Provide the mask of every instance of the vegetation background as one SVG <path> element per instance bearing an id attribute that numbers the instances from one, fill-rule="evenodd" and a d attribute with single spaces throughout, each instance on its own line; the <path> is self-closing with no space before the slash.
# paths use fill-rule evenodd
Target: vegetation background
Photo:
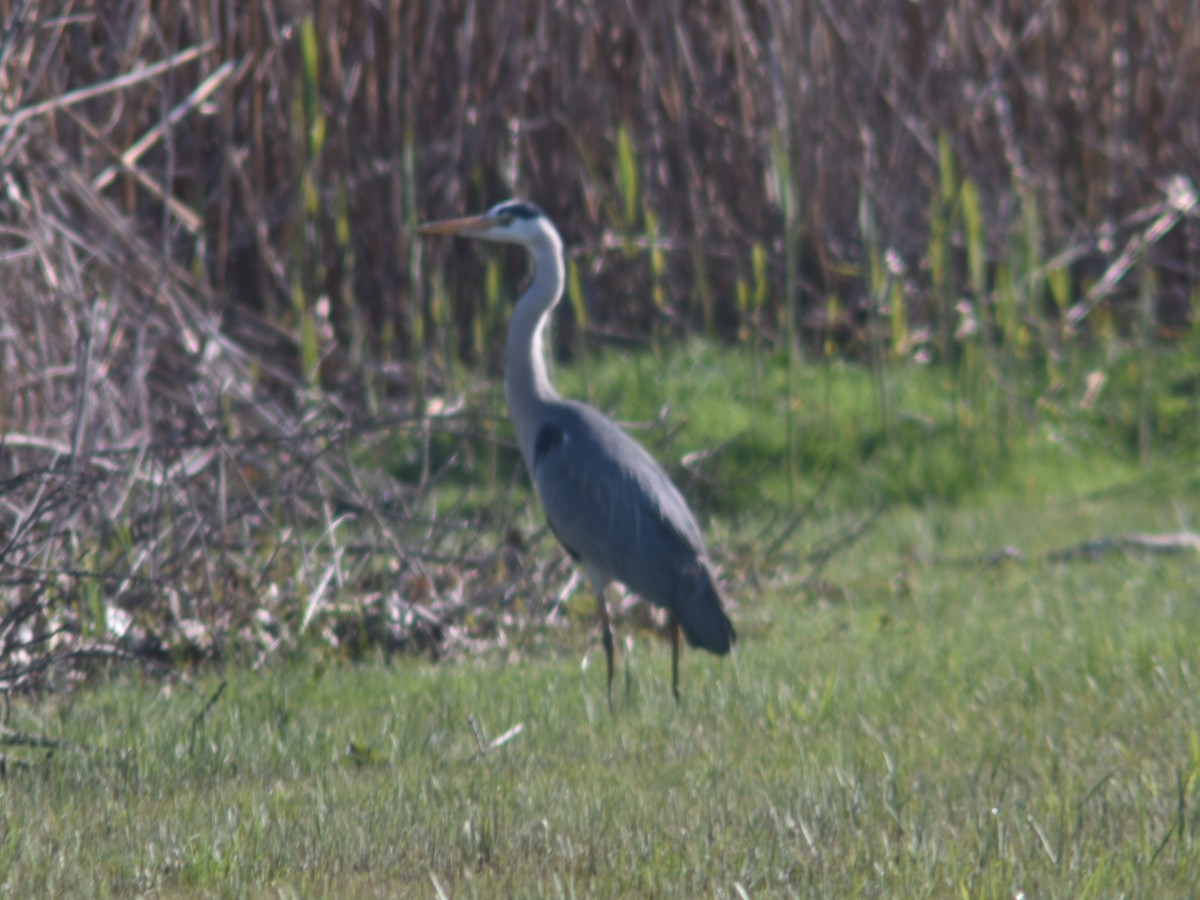
<path id="1" fill-rule="evenodd" d="M 376 506 L 381 496 L 412 519 L 440 462 L 504 428 L 498 403 L 455 404 L 461 364 L 497 371 L 518 255 L 485 265 L 470 248 L 415 241 L 418 219 L 477 210 L 514 193 L 538 201 L 567 235 L 571 260 L 570 310 L 556 319 L 558 355 L 570 359 L 598 340 L 642 347 L 683 334 L 703 334 L 766 359 L 786 356 L 787 473 L 805 473 L 792 422 L 802 359 L 970 366 L 958 396 L 1003 434 L 1017 409 L 1015 367 L 1039 372 L 1028 403 L 1057 388 L 1088 397 L 1071 354 L 1099 346 L 1154 347 L 1191 340 L 1200 296 L 1200 229 L 1195 212 L 1200 126 L 1190 89 L 1200 78 L 1200 21 L 1189 3 L 850 3 L 711 0 L 695 3 L 173 3 L 7 2 L 0 3 L 2 227 L 0 382 L 4 491 L 0 560 L 27 613 L 49 600 L 72 609 L 89 589 L 136 611 L 149 596 L 179 596 L 153 645 L 182 640 L 179 620 L 209 627 L 236 598 L 257 609 L 267 585 L 320 611 L 332 582 L 346 586 L 334 526 L 345 503 L 366 514 L 367 543 L 391 556 L 403 541 Z M 410 455 L 391 481 L 346 456 L 350 435 L 390 430 Z M 1144 453 L 1154 413 L 1144 395 L 1131 425 Z M 408 555 L 400 572 L 424 586 L 432 573 Z M 509 471 L 485 449 L 488 477 Z M 884 380 L 875 401 L 889 409 Z"/>
<path id="2" fill-rule="evenodd" d="M 766 0 L 630 2 L 0 0 L 0 691 L 7 700 L 55 692 L 111 666 L 179 677 L 193 663 L 319 658 L 530 654 L 575 639 L 574 579 L 532 509 L 495 382 L 521 254 L 416 240 L 416 223 L 524 196 L 546 209 L 568 241 L 569 287 L 553 340 L 568 390 L 636 422 L 708 521 L 718 559 L 740 596 L 803 594 L 822 639 L 794 697 L 767 696 L 797 664 L 781 637 L 801 612 L 787 603 L 747 604 L 736 617 L 762 655 L 732 693 L 705 695 L 756 749 L 677 721 L 664 733 L 627 720 L 619 740 L 657 756 L 756 759 L 734 784 L 748 796 L 795 789 L 791 806 L 737 805 L 727 830 L 788 857 L 797 839 L 847 848 L 844 868 L 762 869 L 753 846 L 699 860 L 685 839 L 655 857 L 639 827 L 582 814 L 567 841 L 531 853 L 510 806 L 474 806 L 408 844 L 437 892 L 483 858 L 580 860 L 591 827 L 619 835 L 601 849 L 650 862 L 642 891 L 798 882 L 832 894 L 888 885 L 964 894 L 1038 883 L 1076 896 L 1192 882 L 1199 768 L 1190 617 L 1172 618 L 1196 584 L 1189 568 L 1112 567 L 1118 639 L 1084 602 L 1088 588 L 1057 571 L 993 618 L 1018 579 L 1002 567 L 1025 537 L 1042 561 L 1139 551 L 1170 509 L 1185 530 L 1167 549 L 1188 549 L 1200 439 L 1200 223 L 1195 186 L 1200 176 L 1200 11 L 1192 0 L 851 2 Z M 176 788 L 168 760 L 187 755 L 198 796 L 218 758 L 269 783 L 303 750 L 282 722 L 302 716 L 326 750 L 349 709 L 303 690 L 246 687 L 265 756 L 244 757 L 234 710 L 206 742 L 180 747 L 178 733 L 198 734 L 225 687 L 202 682 L 208 705 L 173 718 L 144 695 L 132 706 L 167 727 L 114 767 L 106 749 L 38 795 L 55 810 L 95 789 L 119 808 L 123 772 L 139 770 L 148 819 Z M 262 884 L 289 866 L 290 840 L 274 834 L 280 869 L 131 826 L 122 834 L 155 858 L 131 874 L 118 848 L 97 883 L 119 893 L 137 886 Z M 462 771 L 437 769 L 418 735 L 469 757 L 452 730 L 483 702 L 458 671 L 422 712 L 391 708 L 404 741 L 387 758 L 462 789 Z M 933 703 L 957 729 L 985 709 L 1028 742 L 954 750 L 903 734 L 938 689 L 915 676 L 935 656 L 986 689 Z M 597 754 L 579 808 L 598 809 L 625 793 L 589 705 L 589 727 L 542 750 Z M 1104 711 L 1133 737 L 1112 754 L 1146 761 L 1126 782 L 1091 758 L 1097 683 L 1122 692 Z M 1086 513 L 969 513 L 970 503 L 1009 488 L 1042 501 L 1048 488 L 1088 495 Z M 892 628 L 894 607 L 840 614 L 848 572 L 897 605 L 922 596 L 912 643 Z M 20 837 L 6 820 L 0 861 L 37 857 L 29 884 L 47 884 L 62 833 Z M 992 803 L 996 786 L 1050 803 L 1006 818 L 955 819 L 957 797 Z M 562 681 L 540 667 L 496 704 L 514 722 Z M 773 739 L 830 738 L 800 787 Z M 834 557 L 865 537 L 885 509 L 896 541 L 838 573 Z M 93 716 L 115 748 L 135 719 L 101 693 Z M 712 797 L 678 784 L 679 815 L 713 815 Z M 1024 714 L 1048 696 L 1066 697 L 1036 733 L 1020 731 Z M 896 775 L 895 761 L 958 791 L 923 793 Z M 1112 526 L 1114 540 L 1068 547 L 1082 523 Z M 1144 838 L 1134 849 L 1105 821 L 1115 807 Z M 939 569 L 942 549 L 993 577 Z M 379 751 L 351 740 L 348 756 L 373 772 Z M 883 783 L 861 772 L 880 747 L 888 764 Z M 445 808 L 436 790 L 419 796 L 421 816 Z M 312 870 L 336 894 L 338 861 Z M 548 771 L 509 769 L 507 785 Z M 804 816 L 825 808 L 826 832 Z M 529 891 L 522 880 L 481 887 Z"/>

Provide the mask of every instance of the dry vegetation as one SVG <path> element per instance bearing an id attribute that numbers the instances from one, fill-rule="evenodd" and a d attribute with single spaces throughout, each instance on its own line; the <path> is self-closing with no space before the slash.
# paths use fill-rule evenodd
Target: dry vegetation
<path id="1" fill-rule="evenodd" d="M 1192 322 L 1200 285 L 1200 227 L 1194 214 L 1200 134 L 1193 89 L 1200 80 L 1200 19 L 1188 2 L 845 3 L 714 0 L 653 4 L 476 2 L 3 2 L 0 82 L 0 692 L 33 687 L 113 655 L 160 661 L 219 654 L 242 637 L 266 654 L 310 630 L 333 640 L 441 651 L 501 632 L 515 596 L 505 551 L 480 537 L 499 528 L 474 516 L 429 516 L 436 470 L 402 482 L 354 454 L 389 429 L 420 445 L 434 430 L 467 440 L 477 420 L 429 413 L 453 357 L 493 362 L 500 322 L 478 303 L 478 256 L 431 263 L 411 237 L 418 216 L 465 212 L 518 192 L 542 203 L 575 246 L 596 334 L 652 319 L 734 338 L 749 327 L 774 346 L 788 320 L 809 340 L 834 330 L 849 353 L 859 350 L 874 302 L 884 321 L 902 306 L 911 331 L 947 335 L 961 293 L 970 292 L 985 317 L 1004 284 L 1022 284 L 1021 314 L 1049 327 L 1045 351 L 1096 308 L 1113 319 L 1150 283 L 1164 336 Z M 746 285 L 766 277 L 760 308 L 748 308 Z M 892 329 L 891 353 L 906 355 L 916 339 Z M 965 192 L 987 215 L 973 234 Z M 660 298 L 659 304 L 617 302 L 623 296 Z"/>

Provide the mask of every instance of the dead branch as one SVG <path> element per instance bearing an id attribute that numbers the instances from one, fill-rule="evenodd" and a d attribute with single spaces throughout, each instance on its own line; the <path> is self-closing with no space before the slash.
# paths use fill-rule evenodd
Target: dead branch
<path id="1" fill-rule="evenodd" d="M 1200 553 L 1200 534 L 1189 531 L 1162 534 L 1136 533 L 1095 538 L 1032 556 L 1011 544 L 997 550 L 944 560 L 945 565 L 991 568 L 1009 562 L 1041 561 L 1051 563 L 1066 563 L 1078 561 L 1094 561 L 1108 555 L 1138 553 L 1154 555 L 1174 555 L 1184 553 Z"/>
<path id="2" fill-rule="evenodd" d="M 1069 562 L 1077 560 L 1094 560 L 1113 553 L 1136 553 L 1159 554 L 1200 553 L 1200 534 L 1188 531 L 1163 534 L 1138 533 L 1093 539 L 1075 545 L 1044 553 L 1043 558 L 1048 562 Z"/>

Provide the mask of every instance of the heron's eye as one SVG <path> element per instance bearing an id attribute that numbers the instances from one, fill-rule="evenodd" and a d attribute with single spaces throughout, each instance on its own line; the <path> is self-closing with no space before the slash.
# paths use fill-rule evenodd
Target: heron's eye
<path id="1" fill-rule="evenodd" d="M 502 227 L 508 227 L 512 224 L 514 220 L 514 216 L 510 215 L 501 215 L 499 218 Z"/>

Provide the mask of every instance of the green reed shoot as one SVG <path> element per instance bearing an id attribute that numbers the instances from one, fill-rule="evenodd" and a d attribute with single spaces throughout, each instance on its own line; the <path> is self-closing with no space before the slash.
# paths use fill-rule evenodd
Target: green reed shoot
<path id="1" fill-rule="evenodd" d="M 953 341 L 957 288 L 952 259 L 952 237 L 962 210 L 957 201 L 958 188 L 955 161 L 949 135 L 943 132 L 938 137 L 939 171 L 939 191 L 932 197 L 930 215 L 930 237 L 928 252 L 931 284 L 939 309 L 938 317 L 939 353 L 945 361 L 953 358 Z"/>
<path id="2" fill-rule="evenodd" d="M 734 293 L 738 316 L 737 344 L 744 351 L 751 370 L 751 378 L 756 384 L 757 380 L 754 361 L 755 357 L 752 345 L 754 329 L 750 287 L 744 276 L 738 275 L 735 280 Z M 753 394 L 757 398 L 757 389 Z"/>
<path id="3" fill-rule="evenodd" d="M 344 173 L 338 173 L 335 182 L 334 239 L 342 268 L 342 274 L 339 284 L 339 295 L 335 301 L 344 312 L 349 331 L 348 358 L 355 371 L 360 373 L 366 401 L 372 412 L 378 411 L 379 403 L 372 367 L 364 365 L 376 348 L 369 346 L 370 329 L 364 317 L 364 312 L 354 289 L 356 264 L 350 219 L 348 190 Z"/>
<path id="4" fill-rule="evenodd" d="M 968 283 L 976 302 L 986 294 L 985 243 L 982 220 L 983 220 L 976 189 L 970 178 L 964 178 L 959 189 L 959 200 L 961 204 L 967 257 Z"/>
<path id="5" fill-rule="evenodd" d="M 316 333 L 314 315 L 308 310 L 302 278 L 295 277 L 292 283 L 293 310 L 300 328 L 300 357 L 304 376 L 311 385 L 317 386 L 319 379 L 320 348 Z"/>
<path id="6" fill-rule="evenodd" d="M 691 245 L 694 290 L 699 297 L 703 319 L 704 334 L 710 339 L 716 339 L 715 301 L 712 287 L 708 273 L 708 263 L 702 247 L 700 241 L 693 241 Z"/>
<path id="7" fill-rule="evenodd" d="M 662 324 L 665 320 L 668 312 L 668 300 L 666 290 L 666 273 L 665 256 L 659 240 L 657 215 L 648 206 L 644 211 L 646 237 L 649 248 L 649 257 L 651 280 L 651 298 L 656 313 L 651 334 L 653 346 L 656 354 L 661 354 Z"/>
<path id="8" fill-rule="evenodd" d="M 1149 465 L 1152 449 L 1152 408 L 1155 402 L 1153 364 L 1155 326 L 1157 321 L 1159 282 L 1155 268 L 1144 260 L 1141 265 L 1135 354 L 1138 389 L 1138 422 L 1137 426 L 1139 463 L 1143 466 Z"/>
<path id="9" fill-rule="evenodd" d="M 881 320 L 883 307 L 888 303 L 888 296 L 892 289 L 891 277 L 886 268 L 884 251 L 879 238 L 877 225 L 866 181 L 860 187 L 859 207 L 858 212 L 860 230 L 867 258 L 868 316 L 868 341 L 869 359 L 875 387 L 876 406 L 881 424 L 887 434 L 891 433 L 891 422 L 886 360 L 884 349 Z"/>
<path id="10" fill-rule="evenodd" d="M 293 314 L 299 330 L 300 359 L 304 377 L 315 387 L 320 383 L 320 351 L 312 309 L 312 305 L 324 280 L 323 270 L 325 256 L 320 247 L 309 246 L 309 242 L 319 242 L 321 230 L 316 224 L 320 214 L 320 199 L 317 186 L 320 181 L 319 162 L 327 131 L 327 124 L 320 105 L 320 81 L 318 44 L 315 25 L 312 16 L 308 15 L 301 21 L 300 36 L 302 65 L 298 75 L 299 87 L 295 113 L 297 133 L 295 138 L 304 162 L 300 188 L 301 200 L 292 229 L 292 246 L 290 280 Z"/>
<path id="11" fill-rule="evenodd" d="M 771 294 L 771 289 L 768 254 L 763 244 L 756 242 L 751 247 L 752 288 L 750 295 L 750 307 L 752 319 L 752 343 L 756 364 L 754 370 L 754 377 L 756 386 L 761 375 L 762 354 L 761 349 L 765 310 Z"/>
<path id="12" fill-rule="evenodd" d="M 406 306 L 410 339 L 409 358 L 413 374 L 414 409 L 420 414 L 424 411 L 426 392 L 426 340 L 422 274 L 423 243 L 416 237 L 419 217 L 416 184 L 416 135 L 411 121 L 405 131 L 401 156 L 401 215 L 406 237 L 408 294 Z M 384 360 L 390 359 L 394 351 L 394 327 L 392 317 L 388 314 L 377 350 Z M 445 299 L 445 290 L 439 274 L 428 301 L 432 315 L 440 316 Z M 446 378 L 450 377 L 450 356 L 446 360 Z"/>
<path id="13" fill-rule="evenodd" d="M 579 334 L 578 353 L 585 386 L 586 399 L 590 402 L 594 402 L 594 386 L 592 377 L 590 356 L 587 339 L 588 321 L 586 302 L 578 266 L 573 258 L 567 258 L 567 275 L 566 296 L 575 317 Z"/>
<path id="14" fill-rule="evenodd" d="M 301 23 L 302 87 L 301 95 L 304 108 L 304 122 L 309 130 L 309 147 L 310 159 L 316 158 L 323 146 L 326 132 L 326 122 L 320 110 L 319 92 L 320 88 L 319 53 L 315 22 L 310 13 L 304 17 Z"/>
<path id="15" fill-rule="evenodd" d="M 481 307 L 476 309 L 476 315 L 472 316 L 473 324 L 473 349 L 475 357 L 490 368 L 492 355 L 489 346 L 498 336 L 503 334 L 503 325 L 507 318 L 504 313 L 506 288 L 502 282 L 502 272 L 499 258 L 494 254 L 489 254 L 485 261 L 482 300 Z"/>
<path id="16" fill-rule="evenodd" d="M 1049 268 L 1044 272 L 1050 297 L 1059 315 L 1064 315 L 1074 301 L 1071 286 L 1070 271 L 1065 267 L 1059 266 Z"/>
<path id="17" fill-rule="evenodd" d="M 791 148 L 785 129 L 776 128 L 771 133 L 771 169 L 773 192 L 783 213 L 784 223 L 784 294 L 783 301 L 787 355 L 786 409 L 788 460 L 788 490 L 789 502 L 794 502 L 796 487 L 797 446 L 796 421 L 800 345 L 798 306 L 800 302 L 799 286 L 800 247 L 799 190 L 792 168 Z"/>
<path id="18" fill-rule="evenodd" d="M 618 127 L 616 141 L 618 185 L 622 204 L 622 226 L 627 235 L 638 227 L 637 215 L 642 206 L 640 194 L 640 184 L 633 141 L 629 128 L 623 124 Z"/>
<path id="19" fill-rule="evenodd" d="M 1023 326 L 1020 317 L 1021 304 L 1018 294 L 1021 289 L 1018 280 L 1013 275 L 1012 265 L 1007 259 L 997 264 L 995 279 L 995 318 L 999 345 L 1011 355 L 1019 352 L 1020 331 Z"/>
<path id="20" fill-rule="evenodd" d="M 762 351 L 763 311 L 770 293 L 768 266 L 766 251 L 762 244 L 756 243 L 751 246 L 751 281 L 739 276 L 735 283 L 735 293 L 739 314 L 738 343 L 746 351 L 752 397 L 757 400 L 760 396 L 762 372 Z"/>
<path id="21" fill-rule="evenodd" d="M 492 341 L 500 347 L 507 318 L 505 296 L 500 263 L 496 255 L 489 255 L 485 264 L 483 302 L 483 308 L 473 317 L 475 342 L 477 357 L 487 370 L 492 368 L 493 355 L 489 351 L 488 342 Z M 501 389 L 487 391 L 487 408 L 482 427 L 488 438 L 487 443 L 489 456 L 488 485 L 492 491 L 496 488 L 499 476 L 499 443 L 494 433 L 494 423 L 504 420 L 505 414 Z"/>
<path id="22" fill-rule="evenodd" d="M 972 345 L 979 358 L 973 361 L 975 368 L 969 401 L 973 408 L 973 418 L 977 428 L 990 427 L 1001 447 L 1007 443 L 1006 415 L 1004 405 L 988 387 L 1002 390 L 1004 375 L 995 330 L 992 326 L 993 312 L 989 307 L 989 286 L 986 262 L 986 240 L 983 224 L 983 217 L 977 190 L 972 180 L 964 176 L 958 188 L 958 196 L 966 255 L 967 283 L 970 294 L 969 302 L 976 322 L 977 338 Z M 1007 291 L 997 290 L 998 302 L 996 312 L 1002 337 L 1006 339 L 1011 334 L 1017 308 L 1011 277 L 1007 277 Z M 1008 346 L 1007 341 L 1002 339 L 1001 345 Z"/>

